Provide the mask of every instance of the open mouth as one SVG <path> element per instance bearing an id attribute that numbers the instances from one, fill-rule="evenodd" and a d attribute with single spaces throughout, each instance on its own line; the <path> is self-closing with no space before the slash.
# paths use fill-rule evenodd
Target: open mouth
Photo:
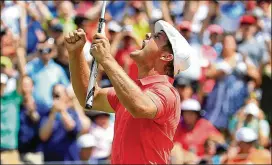
<path id="1" fill-rule="evenodd" d="M 146 44 L 145 40 L 143 40 L 141 49 L 139 50 L 145 49 L 143 48 L 147 45 Z"/>

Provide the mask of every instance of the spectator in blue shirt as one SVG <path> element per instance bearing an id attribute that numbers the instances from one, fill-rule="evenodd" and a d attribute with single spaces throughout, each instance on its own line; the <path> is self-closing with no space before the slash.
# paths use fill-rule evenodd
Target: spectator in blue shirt
<path id="1" fill-rule="evenodd" d="M 40 119 L 43 115 L 44 117 L 48 111 L 44 110 L 46 108 L 41 105 L 37 104 L 36 104 L 32 95 L 33 89 L 33 81 L 27 76 L 25 76 L 21 78 L 21 80 L 20 87 L 23 98 L 23 104 L 21 105 L 20 112 L 20 126 L 18 140 L 18 150 L 20 154 L 20 158 L 22 162 L 27 163 L 36 163 L 41 164 L 43 163 L 42 152 L 41 154 L 42 149 L 41 140 L 40 140 L 38 132 L 39 132 L 39 127 Z"/>
<path id="2" fill-rule="evenodd" d="M 67 106 L 69 101 L 64 85 L 58 84 L 53 87 L 53 93 L 54 103 L 52 108 L 48 117 L 44 117 L 41 122 L 40 132 L 39 133 L 41 139 L 44 143 L 43 144 L 44 162 L 75 161 L 79 161 L 80 159 L 79 153 L 79 149 L 77 145 L 77 134 L 81 133 L 82 127 L 81 123 L 77 114 L 76 111 Z"/>
<path id="3" fill-rule="evenodd" d="M 55 50 L 53 44 L 51 43 L 53 39 L 49 38 L 51 39 L 49 39 L 43 43 L 39 43 L 38 47 L 37 45 L 39 57 L 29 62 L 26 67 L 27 71 L 27 74 L 30 76 L 34 83 L 34 88 L 37 89 L 33 91 L 33 95 L 35 100 L 38 104 L 43 104 L 49 108 L 51 108 L 53 100 L 52 97 L 52 87 L 56 84 L 62 84 L 66 86 L 70 83 L 64 71 L 61 66 L 54 62 L 52 58 L 55 54 Z"/>

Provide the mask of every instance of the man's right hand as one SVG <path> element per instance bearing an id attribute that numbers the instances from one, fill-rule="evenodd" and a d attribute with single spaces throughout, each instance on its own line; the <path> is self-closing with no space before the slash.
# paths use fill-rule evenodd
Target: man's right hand
<path id="1" fill-rule="evenodd" d="M 77 29 L 79 30 L 74 30 L 74 32 L 70 32 L 69 34 L 65 36 L 65 38 L 64 42 L 67 50 L 68 50 L 69 54 L 72 53 L 80 53 L 82 50 L 85 44 L 87 39 L 86 38 L 86 34 L 83 29 Z"/>

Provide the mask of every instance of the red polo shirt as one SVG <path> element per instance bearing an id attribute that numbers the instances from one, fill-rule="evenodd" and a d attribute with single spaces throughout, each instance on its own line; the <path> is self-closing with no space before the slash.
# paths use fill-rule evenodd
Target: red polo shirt
<path id="1" fill-rule="evenodd" d="M 116 114 L 114 131 L 115 133 L 112 147 L 111 164 L 150 164 L 154 163 L 159 164 L 165 164 L 169 163 L 169 156 L 173 146 L 173 139 L 180 117 L 180 99 L 178 93 L 169 81 L 170 79 L 166 76 L 159 75 L 157 76 L 152 76 L 141 79 L 136 82 L 143 91 L 152 92 L 157 95 L 151 98 L 158 108 L 158 111 L 154 119 L 137 119 L 133 117 L 119 101 L 113 88 L 110 89 L 108 93 L 108 100 Z"/>

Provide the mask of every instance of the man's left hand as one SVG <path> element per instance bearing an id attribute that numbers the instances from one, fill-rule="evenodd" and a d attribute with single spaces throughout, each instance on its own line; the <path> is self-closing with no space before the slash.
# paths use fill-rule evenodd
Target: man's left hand
<path id="1" fill-rule="evenodd" d="M 98 63 L 102 63 L 102 62 L 111 58 L 112 58 L 112 55 L 110 53 L 110 45 L 109 40 L 102 34 L 98 33 L 94 35 L 92 44 L 91 49 L 91 53 L 94 58 L 95 58 Z"/>

